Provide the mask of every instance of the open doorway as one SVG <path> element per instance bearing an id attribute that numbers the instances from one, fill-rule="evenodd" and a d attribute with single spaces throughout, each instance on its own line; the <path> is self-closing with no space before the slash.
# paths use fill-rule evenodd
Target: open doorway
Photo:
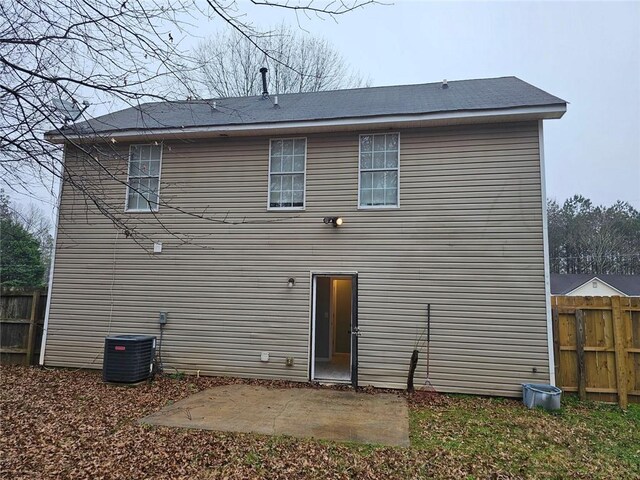
<path id="1" fill-rule="evenodd" d="M 356 384 L 357 370 L 357 283 L 355 275 L 314 275 L 313 282 L 314 299 L 312 325 L 312 358 L 311 379 L 313 380 Z"/>

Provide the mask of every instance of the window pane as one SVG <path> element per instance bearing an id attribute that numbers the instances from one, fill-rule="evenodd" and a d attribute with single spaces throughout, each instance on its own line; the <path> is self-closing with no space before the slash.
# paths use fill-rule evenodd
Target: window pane
<path id="1" fill-rule="evenodd" d="M 372 154 L 370 153 L 363 153 L 361 157 L 361 168 L 364 169 L 371 169 L 372 167 Z"/>
<path id="2" fill-rule="evenodd" d="M 271 193 L 270 202 L 270 206 L 273 207 L 280 207 L 280 193 L 279 191 L 277 192 L 273 192 Z"/>
<path id="3" fill-rule="evenodd" d="M 293 156 L 289 155 L 284 155 L 282 158 L 282 171 L 285 172 L 292 172 L 293 170 Z"/>
<path id="4" fill-rule="evenodd" d="M 297 190 L 293 192 L 293 206 L 298 207 L 302 207 L 303 205 L 304 196 L 304 192 L 301 190 Z"/>
<path id="5" fill-rule="evenodd" d="M 387 172 L 373 172 L 372 175 L 373 176 L 372 181 L 373 188 L 378 189 L 383 189 L 385 185 L 384 178 L 385 180 L 385 173 Z"/>
<path id="6" fill-rule="evenodd" d="M 294 158 L 294 171 L 299 172 L 304 172 L 305 168 L 305 160 L 304 155 L 296 155 Z"/>
<path id="7" fill-rule="evenodd" d="M 148 176 L 149 174 L 150 168 L 149 161 L 141 161 L 140 164 L 139 169 L 140 167 L 140 175 L 143 176 Z"/>
<path id="8" fill-rule="evenodd" d="M 154 176 L 159 176 L 160 170 L 160 161 L 158 160 L 151 160 L 149 166 L 149 175 Z"/>
<path id="9" fill-rule="evenodd" d="M 147 196 L 149 189 L 149 179 L 147 178 L 141 178 L 139 181 L 139 194 L 145 197 Z"/>
<path id="10" fill-rule="evenodd" d="M 129 176 L 132 177 L 137 177 L 141 175 L 140 164 L 140 162 L 136 160 L 131 160 L 129 166 Z"/>
<path id="11" fill-rule="evenodd" d="M 285 207 L 289 207 L 293 206 L 292 203 L 292 191 L 290 190 L 286 190 L 281 193 L 281 206 Z"/>
<path id="12" fill-rule="evenodd" d="M 396 151 L 387 151 L 386 154 L 385 167 L 388 168 L 397 168 L 398 160 L 398 152 Z"/>
<path id="13" fill-rule="evenodd" d="M 372 190 L 370 189 L 364 189 L 361 191 L 361 195 L 360 199 L 361 201 L 361 205 L 366 206 L 372 205 Z"/>
<path id="14" fill-rule="evenodd" d="M 161 145 L 153 145 L 151 146 L 150 159 L 153 160 L 157 160 L 159 161 L 161 157 Z"/>
<path id="15" fill-rule="evenodd" d="M 281 176 L 277 175 L 271 175 L 270 190 L 272 192 L 279 192 L 281 189 Z"/>
<path id="16" fill-rule="evenodd" d="M 271 172 L 281 172 L 282 170 L 282 157 L 280 156 L 276 156 L 271 158 Z"/>
<path id="17" fill-rule="evenodd" d="M 397 185 L 398 175 L 397 171 L 391 171 L 389 172 L 385 172 L 385 188 L 397 188 Z"/>
<path id="18" fill-rule="evenodd" d="M 293 176 L 293 190 L 297 190 L 302 191 L 304 190 L 304 175 L 300 174 L 298 174 Z"/>
<path id="19" fill-rule="evenodd" d="M 137 198 L 136 202 L 137 206 L 136 208 L 141 210 L 144 209 L 148 209 L 148 205 L 146 199 L 148 192 L 148 180 L 143 178 L 137 181 L 133 186 L 137 191 L 135 195 Z"/>
<path id="20" fill-rule="evenodd" d="M 383 205 L 384 203 L 384 189 L 373 189 L 373 205 Z"/>
<path id="21" fill-rule="evenodd" d="M 159 190 L 159 180 L 156 178 L 152 178 L 148 179 L 149 184 L 148 189 L 148 190 L 150 194 L 157 194 Z"/>
<path id="22" fill-rule="evenodd" d="M 127 209 L 132 210 L 134 210 L 138 208 L 137 202 L 138 196 L 132 188 L 130 188 L 129 191 L 128 198 Z"/>
<path id="23" fill-rule="evenodd" d="M 282 154 L 282 141 L 280 140 L 273 140 L 271 143 L 271 155 L 274 156 L 278 156 Z"/>
<path id="24" fill-rule="evenodd" d="M 140 158 L 139 155 L 139 150 L 138 146 L 134 145 L 133 144 L 130 148 L 130 160 L 133 161 L 137 160 Z"/>
<path id="25" fill-rule="evenodd" d="M 292 155 L 293 153 L 293 140 L 284 140 L 283 143 L 283 149 L 282 153 L 286 155 Z"/>
<path id="26" fill-rule="evenodd" d="M 388 205 L 397 205 L 397 189 L 389 189 L 385 190 L 385 204 Z"/>
<path id="27" fill-rule="evenodd" d="M 397 151 L 398 149 L 398 134 L 387 134 L 386 137 L 386 150 L 389 151 Z"/>
<path id="28" fill-rule="evenodd" d="M 374 138 L 374 151 L 383 151 L 386 149 L 385 144 L 385 135 L 375 135 Z"/>
<path id="29" fill-rule="evenodd" d="M 150 146 L 146 145 L 141 145 L 143 146 L 139 146 L 139 150 L 140 160 L 145 161 L 150 159 Z"/>
<path id="30" fill-rule="evenodd" d="M 372 155 L 374 155 L 373 160 L 373 168 L 376 169 L 380 169 L 384 168 L 385 162 L 385 153 L 383 152 L 376 152 Z"/>
<path id="31" fill-rule="evenodd" d="M 299 155 L 304 155 L 305 153 L 305 148 L 306 140 L 304 139 L 296 139 L 294 142 L 294 154 Z"/>
<path id="32" fill-rule="evenodd" d="M 372 173 L 370 172 L 362 172 L 361 175 L 361 188 L 366 189 L 370 189 L 372 186 Z"/>
<path id="33" fill-rule="evenodd" d="M 158 206 L 158 182 L 155 178 L 151 180 L 150 190 L 148 196 L 149 202 L 151 206 L 151 208 L 155 210 Z"/>
<path id="34" fill-rule="evenodd" d="M 372 140 L 370 135 L 364 135 L 360 137 L 360 148 L 362 153 L 367 153 L 372 151 Z"/>
<path id="35" fill-rule="evenodd" d="M 127 209 L 135 210 L 139 208 L 138 201 L 140 196 L 137 192 L 140 188 L 140 180 L 135 178 L 129 180 L 129 191 Z"/>

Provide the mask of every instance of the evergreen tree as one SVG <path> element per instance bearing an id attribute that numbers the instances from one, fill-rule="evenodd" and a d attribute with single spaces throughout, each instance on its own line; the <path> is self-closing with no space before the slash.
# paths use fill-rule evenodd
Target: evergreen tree
<path id="1" fill-rule="evenodd" d="M 36 287 L 42 286 L 44 282 L 44 274 L 46 269 L 43 259 L 40 243 L 20 222 L 14 214 L 7 196 L 0 192 L 0 285 L 5 286 Z"/>
<path id="2" fill-rule="evenodd" d="M 585 274 L 640 274 L 640 213 L 628 203 L 620 201 L 611 206 L 594 206 L 590 200 L 578 195 L 564 201 L 562 206 L 553 200 L 548 201 L 548 218 L 551 271 L 555 273 Z"/>

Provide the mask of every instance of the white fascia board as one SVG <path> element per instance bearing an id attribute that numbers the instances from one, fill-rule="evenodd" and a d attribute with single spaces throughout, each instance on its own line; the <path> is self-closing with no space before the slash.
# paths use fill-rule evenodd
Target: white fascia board
<path id="1" fill-rule="evenodd" d="M 45 135 L 46 139 L 53 143 L 63 143 L 67 141 L 98 141 L 114 140 L 127 141 L 142 138 L 148 139 L 159 138 L 203 138 L 215 136 L 238 136 L 316 132 L 348 130 L 360 130 L 366 128 L 416 127 L 476 123 L 491 123 L 511 121 L 522 121 L 561 118 L 566 111 L 566 104 L 476 111 L 442 112 L 420 114 L 386 115 L 367 117 L 320 120 L 313 120 L 251 124 L 186 127 L 182 128 L 141 129 L 104 132 L 94 135 L 65 135 L 61 134 Z"/>

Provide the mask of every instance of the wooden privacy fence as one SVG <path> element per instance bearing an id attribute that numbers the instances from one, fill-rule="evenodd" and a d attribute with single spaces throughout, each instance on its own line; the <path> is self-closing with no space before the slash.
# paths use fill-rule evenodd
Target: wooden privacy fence
<path id="1" fill-rule="evenodd" d="M 588 297 L 554 296 L 552 300 L 552 311 L 556 380 L 557 385 L 565 391 L 578 393 L 581 399 L 589 399 L 613 402 L 617 401 L 622 408 L 626 408 L 629 401 L 640 404 L 640 297 Z"/>
<path id="2" fill-rule="evenodd" d="M 37 363 L 42 335 L 47 293 L 45 289 L 8 288 L 3 286 L 0 290 L 0 363 L 7 364 L 20 364 L 29 365 Z"/>

